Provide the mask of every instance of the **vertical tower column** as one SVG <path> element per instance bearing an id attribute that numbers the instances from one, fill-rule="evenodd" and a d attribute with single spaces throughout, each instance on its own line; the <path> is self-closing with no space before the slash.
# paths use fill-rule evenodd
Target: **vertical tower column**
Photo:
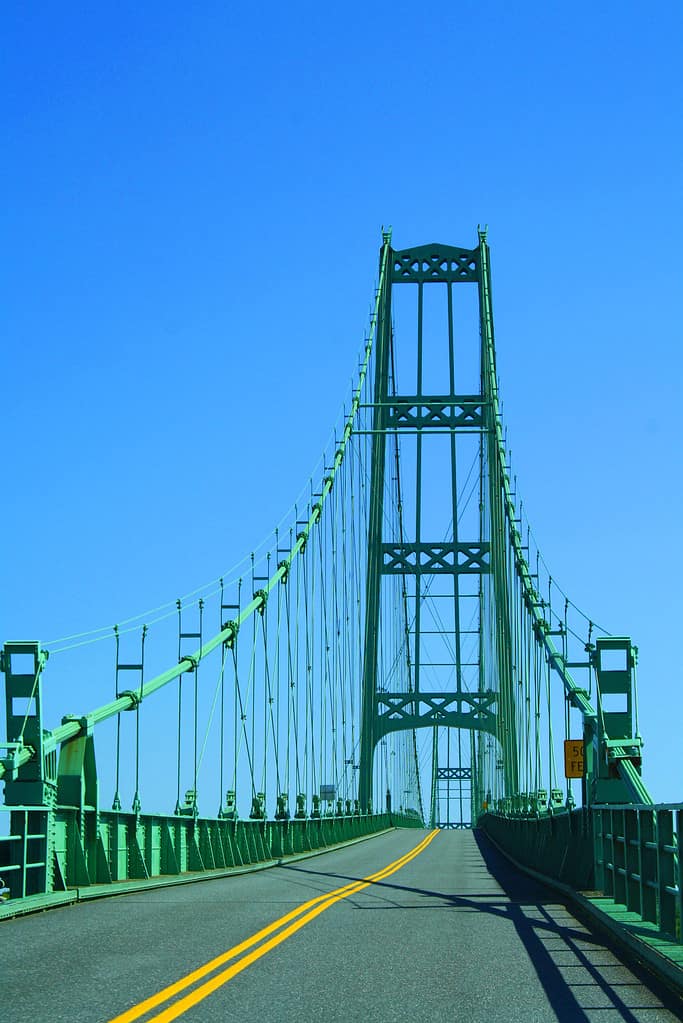
<path id="1" fill-rule="evenodd" d="M 379 737 L 375 733 L 375 692 L 377 679 L 380 611 L 382 526 L 386 451 L 386 429 L 391 331 L 391 274 L 387 273 L 381 280 L 382 292 L 379 303 L 376 339 L 372 452 L 371 459 L 371 481 L 368 535 L 368 554 L 362 695 L 362 712 L 359 775 L 359 800 L 362 812 L 367 812 L 371 804 L 373 759 L 375 746 Z M 379 263 L 388 267 L 391 259 L 389 239 L 385 234 Z"/>
<path id="2" fill-rule="evenodd" d="M 481 370 L 486 420 L 486 452 L 485 459 L 488 476 L 488 502 L 492 589 L 488 599 L 492 602 L 493 650 L 489 652 L 495 663 L 499 695 L 497 736 L 502 752 L 505 791 L 508 796 L 519 791 L 519 770 L 515 714 L 510 607 L 506 562 L 507 539 L 503 495 L 503 475 L 508 470 L 501 463 L 501 425 L 498 413 L 499 407 L 488 244 L 485 231 L 479 230 L 480 270 L 479 291 L 481 338 Z"/>

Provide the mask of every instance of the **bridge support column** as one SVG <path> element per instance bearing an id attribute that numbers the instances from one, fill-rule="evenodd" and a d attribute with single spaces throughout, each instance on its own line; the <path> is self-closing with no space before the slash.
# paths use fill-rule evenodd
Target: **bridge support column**
<path id="1" fill-rule="evenodd" d="M 376 341 L 370 503 L 368 530 L 368 561 L 366 591 L 366 610 L 362 691 L 362 715 L 359 778 L 359 797 L 361 813 L 368 813 L 372 798 L 374 752 L 377 739 L 375 732 L 375 695 L 377 683 L 380 616 L 380 596 L 381 570 L 383 558 L 382 549 L 386 444 L 386 427 L 391 335 L 391 275 L 387 274 L 381 284 L 383 289 L 378 311 Z M 390 235 L 385 235 L 379 264 L 388 268 L 390 253 Z"/>
<path id="2" fill-rule="evenodd" d="M 585 718 L 584 736 L 586 776 L 584 802 L 589 804 L 600 803 L 650 803 L 650 797 L 641 779 L 642 740 L 634 731 L 634 678 L 636 662 L 636 650 L 628 637 L 602 637 L 596 640 L 595 650 L 589 651 L 597 682 L 597 717 Z"/>

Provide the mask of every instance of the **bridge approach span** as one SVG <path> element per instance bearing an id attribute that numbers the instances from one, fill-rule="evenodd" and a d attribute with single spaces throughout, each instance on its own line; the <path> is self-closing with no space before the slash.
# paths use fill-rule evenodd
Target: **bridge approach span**
<path id="1" fill-rule="evenodd" d="M 681 1005 L 643 974 L 624 964 L 603 939 L 590 931 L 546 888 L 515 871 L 479 831 L 396 830 L 356 845 L 248 875 L 141 892 L 5 922 L 5 1000 L 14 1021 L 45 1020 L 84 1023 L 185 1020 L 194 1023 L 216 1020 L 341 1021 L 426 1021 L 453 1019 L 534 1023 L 617 1020 L 669 1022 L 680 1018 Z"/>

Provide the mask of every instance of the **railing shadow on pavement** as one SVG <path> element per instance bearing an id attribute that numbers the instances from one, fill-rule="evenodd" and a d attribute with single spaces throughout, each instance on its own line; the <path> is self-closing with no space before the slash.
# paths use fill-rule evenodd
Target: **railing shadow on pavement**
<path id="1" fill-rule="evenodd" d="M 487 891 L 469 892 L 463 895 L 401 883 L 398 878 L 373 881 L 369 890 L 377 897 L 371 906 L 360 896 L 346 901 L 362 912 L 425 910 L 421 905 L 407 906 L 399 900 L 402 894 L 421 896 L 431 900 L 429 909 L 464 909 L 498 918 L 510 924 L 524 947 L 554 1014 L 548 1017 L 562 1023 L 590 1023 L 593 1011 L 586 1011 L 579 1001 L 588 983 L 597 988 L 605 1010 L 619 1013 L 618 1018 L 629 1023 L 638 1023 L 639 1017 L 626 1002 L 629 992 L 623 980 L 611 981 L 608 971 L 621 964 L 612 955 L 613 945 L 607 938 L 589 931 L 577 920 L 566 921 L 570 912 L 561 896 L 515 868 L 480 829 L 472 831 L 484 868 L 499 890 L 500 899 L 495 899 L 496 892 Z M 631 973 L 655 994 L 661 1006 L 681 1019 L 682 1005 L 674 993 L 636 963 L 628 965 Z M 362 881 L 363 877 L 357 874 L 323 871 L 309 865 L 292 863 L 281 867 L 288 875 L 297 874 L 307 878 L 328 879 L 336 883 Z M 547 947 L 546 942 L 558 945 L 560 950 L 571 954 L 579 971 L 571 982 L 567 979 L 565 966 L 554 962 L 553 954 L 559 949 Z M 434 907 L 434 899 L 442 905 Z"/>

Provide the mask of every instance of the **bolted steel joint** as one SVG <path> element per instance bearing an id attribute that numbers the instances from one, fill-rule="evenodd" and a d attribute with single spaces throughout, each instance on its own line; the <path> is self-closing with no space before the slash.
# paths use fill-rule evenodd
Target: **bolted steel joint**
<path id="1" fill-rule="evenodd" d="M 250 814 L 250 819 L 257 820 L 261 820 L 265 818 L 264 801 L 265 803 L 265 794 L 261 792 L 254 794 L 252 801 L 252 806 Z"/>
<path id="2" fill-rule="evenodd" d="M 230 620 L 222 624 L 221 631 L 231 630 L 231 634 L 224 642 L 225 646 L 232 647 L 236 641 L 239 630 L 239 622 L 236 620 Z"/>
<path id="3" fill-rule="evenodd" d="M 290 816 L 288 806 L 288 796 L 284 793 L 280 793 L 277 797 L 277 807 L 275 815 L 275 820 L 288 820 Z"/>
<path id="4" fill-rule="evenodd" d="M 125 697 L 130 698 L 132 706 L 126 709 L 128 710 L 136 710 L 142 702 L 142 697 L 139 692 L 131 690 L 125 690 L 117 694 L 117 699 Z M 80 721 L 86 719 L 74 718 L 69 718 L 69 720 L 76 720 Z"/>
<path id="5" fill-rule="evenodd" d="M 93 733 L 93 724 L 91 719 L 87 716 L 65 715 L 60 723 L 65 724 L 75 722 L 79 724 L 82 734 L 90 737 Z M 127 691 L 118 695 L 132 695 L 139 705 L 140 699 L 139 694 L 130 693 Z"/>

